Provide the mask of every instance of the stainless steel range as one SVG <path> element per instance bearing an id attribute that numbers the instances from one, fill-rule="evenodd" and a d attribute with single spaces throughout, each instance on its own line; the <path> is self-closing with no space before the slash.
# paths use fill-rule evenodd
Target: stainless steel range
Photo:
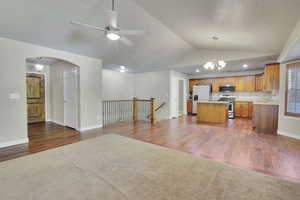
<path id="1" fill-rule="evenodd" d="M 235 114 L 235 110 L 234 106 L 235 98 L 234 96 L 225 95 L 223 96 L 217 100 L 220 101 L 225 101 L 229 102 L 228 109 L 228 118 L 230 119 L 234 119 Z"/>

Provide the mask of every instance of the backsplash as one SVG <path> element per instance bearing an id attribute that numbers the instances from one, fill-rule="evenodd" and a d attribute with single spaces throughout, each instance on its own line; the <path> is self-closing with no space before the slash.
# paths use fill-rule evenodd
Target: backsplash
<path id="1" fill-rule="evenodd" d="M 228 95 L 233 96 L 237 99 L 253 100 L 258 99 L 268 99 L 277 100 L 278 98 L 278 91 L 276 90 L 268 92 L 241 92 L 223 93 L 220 92 L 216 93 L 212 93 L 212 96 L 210 96 L 214 99 L 217 99 L 221 97 L 223 95 Z"/>

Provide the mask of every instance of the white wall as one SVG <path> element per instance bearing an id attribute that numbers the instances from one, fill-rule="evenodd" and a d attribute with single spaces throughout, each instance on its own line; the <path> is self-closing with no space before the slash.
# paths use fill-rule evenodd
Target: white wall
<path id="1" fill-rule="evenodd" d="M 179 104 L 179 88 L 178 83 L 179 85 L 179 80 L 183 80 L 184 82 L 184 86 L 183 86 L 185 93 L 184 91 L 184 96 L 183 113 L 186 114 L 187 114 L 187 112 L 186 107 L 187 109 L 186 101 L 188 97 L 187 89 L 188 87 L 188 78 L 185 74 L 173 71 L 170 71 L 170 96 L 169 100 L 170 110 L 170 118 L 177 117 L 179 116 L 179 112 L 178 108 Z"/>
<path id="2" fill-rule="evenodd" d="M 50 82 L 49 80 L 50 86 L 49 85 L 50 93 L 50 100 L 51 108 L 50 112 L 51 114 L 49 119 L 54 122 L 59 124 L 64 125 L 64 76 L 64 72 L 73 72 L 74 70 L 78 70 L 78 67 L 70 63 L 64 62 L 59 62 L 49 66 L 50 78 Z M 77 116 L 77 125 L 79 121 L 78 117 Z M 79 102 L 78 100 L 75 102 Z"/>
<path id="3" fill-rule="evenodd" d="M 278 62 L 284 62 L 289 61 L 289 58 L 293 57 L 293 59 L 298 59 L 294 57 L 296 56 L 294 55 L 292 56 L 294 49 L 297 43 L 300 39 L 300 19 L 299 21 L 291 34 L 289 38 L 285 44 L 285 45 L 278 59 Z M 297 54 L 300 55 L 300 52 Z"/>
<path id="4" fill-rule="evenodd" d="M 0 108 L 1 112 L 0 113 L 1 130 L 0 137 L 0 147 L 27 142 L 27 121 L 26 78 L 26 71 L 25 62 L 26 58 L 35 57 L 52 57 L 68 61 L 80 67 L 80 112 L 81 118 L 80 127 L 83 129 L 91 128 L 100 126 L 102 122 L 101 100 L 102 100 L 101 88 L 102 80 L 102 61 L 100 60 L 74 54 L 66 52 L 34 45 L 26 43 L 3 38 L 0 38 L 0 65 L 2 69 L 0 77 L 0 89 L 1 93 Z M 10 99 L 9 97 L 11 93 L 21 94 L 19 99 Z"/>
<path id="5" fill-rule="evenodd" d="M 285 116 L 285 98 L 286 78 L 286 64 L 281 64 L 280 69 L 280 81 L 279 100 L 280 101 L 279 116 L 278 132 L 280 135 L 284 135 L 300 139 L 300 118 L 294 117 Z"/>
<path id="6" fill-rule="evenodd" d="M 135 96 L 138 98 L 145 98 L 147 99 L 151 98 L 155 98 L 157 106 L 162 103 L 166 101 L 166 104 L 161 110 L 157 112 L 157 120 L 169 119 L 169 111 L 170 107 L 169 102 L 169 93 L 170 83 L 169 78 L 170 74 L 169 71 L 161 71 L 157 72 L 153 72 L 141 73 L 135 74 Z"/>
<path id="7" fill-rule="evenodd" d="M 103 69 L 103 77 L 102 81 L 103 89 L 103 99 L 105 100 L 126 99 L 131 99 L 136 96 L 135 95 L 135 74 L 129 73 L 122 73 L 115 71 Z"/>
<path id="8" fill-rule="evenodd" d="M 186 75 L 173 71 L 167 71 L 149 72 L 132 74 L 128 73 L 121 73 L 116 71 L 108 70 L 103 70 L 103 99 L 129 99 L 135 97 L 142 99 L 156 98 L 156 107 L 165 101 L 166 105 L 162 109 L 157 112 L 157 120 L 168 119 L 174 117 L 178 117 L 178 80 L 184 80 L 184 101 L 183 110 L 186 115 L 186 100 L 188 93 L 188 79 Z"/>
<path id="9" fill-rule="evenodd" d="M 295 117 L 291 117 L 285 116 L 284 111 L 285 113 L 285 99 L 286 77 L 286 63 L 285 62 L 290 60 L 291 58 L 296 59 L 300 59 L 300 52 L 295 52 L 295 47 L 298 42 L 299 42 L 300 38 L 300 20 L 291 34 L 283 49 L 279 58 L 278 57 L 278 62 L 281 62 L 280 69 L 280 81 L 279 100 L 280 104 L 279 113 L 279 117 L 278 132 L 280 135 L 284 135 L 300 139 L 300 118 Z"/>

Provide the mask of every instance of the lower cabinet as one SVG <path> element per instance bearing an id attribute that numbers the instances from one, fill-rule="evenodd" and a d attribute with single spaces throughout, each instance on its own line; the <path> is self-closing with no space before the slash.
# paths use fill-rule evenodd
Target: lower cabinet
<path id="1" fill-rule="evenodd" d="M 277 105 L 270 105 L 256 104 L 254 105 L 253 118 L 253 127 L 255 131 L 255 132 L 260 133 L 277 135 L 278 123 L 278 116 L 279 106 Z"/>
<path id="2" fill-rule="evenodd" d="M 192 100 L 188 99 L 190 100 L 187 100 L 187 112 L 188 114 L 192 114 L 193 108 L 192 109 L 193 105 L 193 104 Z"/>
<path id="3" fill-rule="evenodd" d="M 236 101 L 235 104 L 235 117 L 250 118 L 252 118 L 253 108 L 253 103 L 248 101 Z"/>

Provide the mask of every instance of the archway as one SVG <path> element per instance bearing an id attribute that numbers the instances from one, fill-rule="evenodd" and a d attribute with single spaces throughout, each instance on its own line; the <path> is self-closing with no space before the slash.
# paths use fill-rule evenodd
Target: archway
<path id="1" fill-rule="evenodd" d="M 79 75 L 80 71 L 78 66 L 68 61 L 51 57 L 32 57 L 26 59 L 27 111 L 28 133 L 29 138 L 34 137 L 39 133 L 38 137 L 53 137 L 52 132 L 53 134 L 60 133 L 67 133 L 74 134 L 74 130 L 80 130 L 80 106 Z M 60 128 L 62 131 L 48 131 L 51 130 L 56 130 Z"/>

